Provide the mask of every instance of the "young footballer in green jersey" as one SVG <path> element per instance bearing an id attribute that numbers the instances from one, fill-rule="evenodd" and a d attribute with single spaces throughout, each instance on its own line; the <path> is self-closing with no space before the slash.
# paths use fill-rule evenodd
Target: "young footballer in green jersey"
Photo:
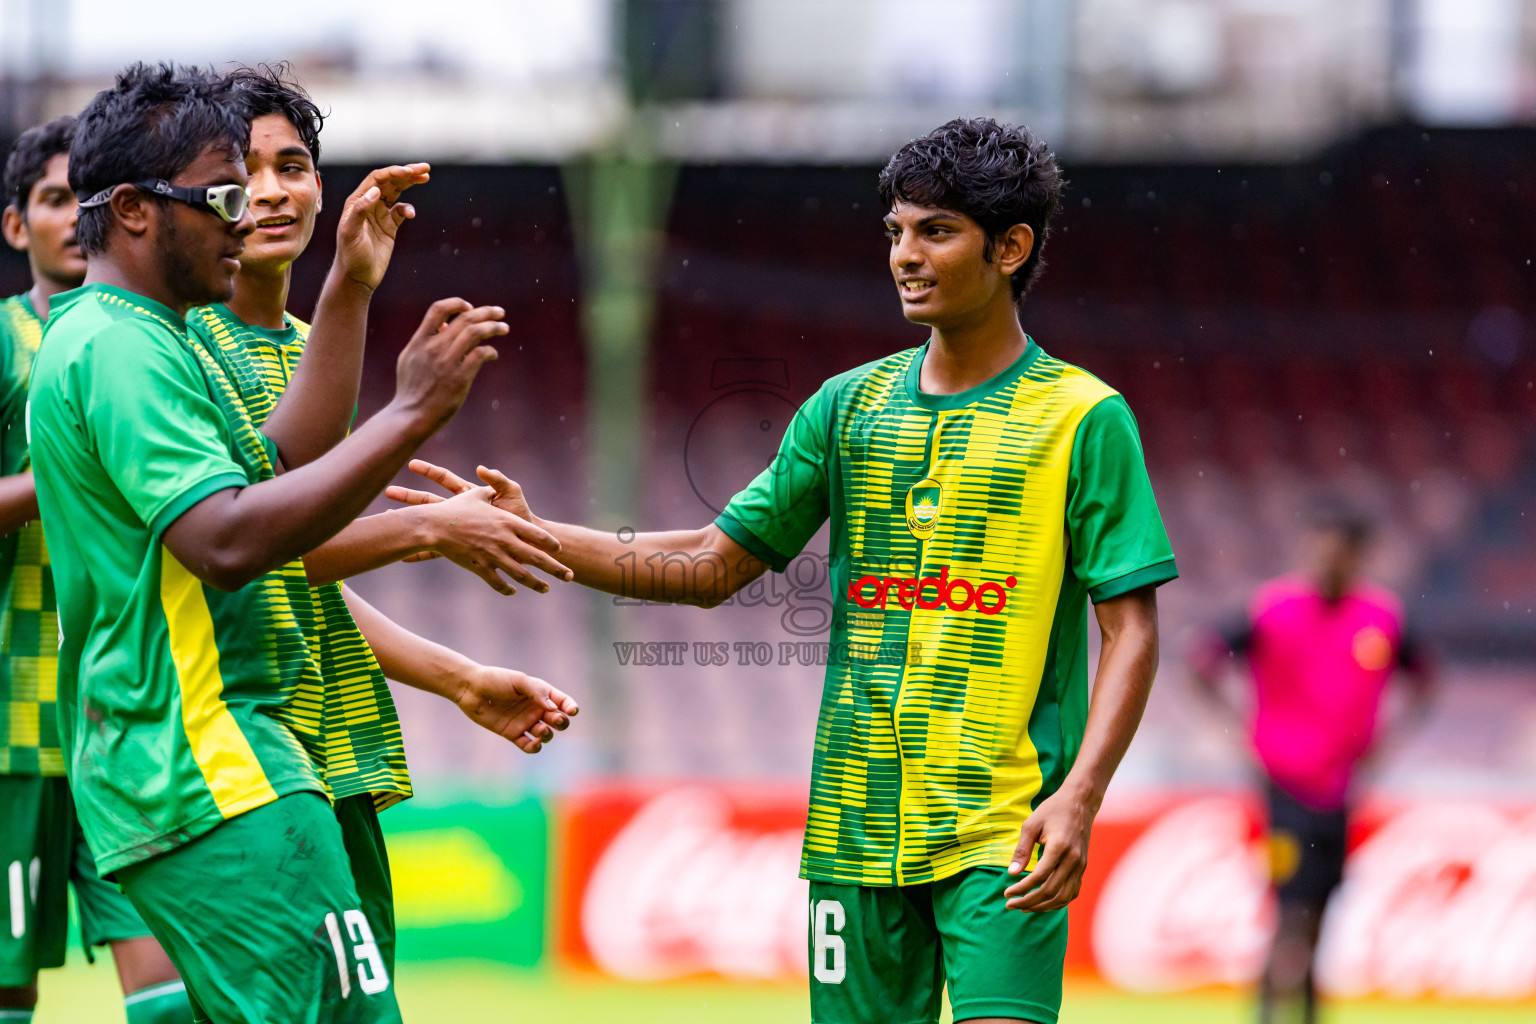
<path id="1" fill-rule="evenodd" d="M 178 967 L 194 1000 L 218 1024 L 399 1021 L 399 1009 L 336 822 L 313 764 L 325 756 L 312 709 L 297 698 L 323 690 L 294 602 L 304 556 L 351 522 L 419 445 L 454 414 L 506 326 L 500 310 L 453 299 L 436 302 L 398 359 L 396 396 L 383 410 L 325 453 L 279 474 L 278 441 L 298 421 L 274 412 L 259 431 L 240 401 L 227 364 L 189 338 L 184 317 L 192 307 L 230 299 L 243 241 L 253 231 L 243 158 L 249 130 L 223 79 L 193 71 L 139 65 L 124 72 L 80 114 L 69 162 L 70 184 L 81 204 L 75 233 L 88 262 L 85 286 L 57 297 L 33 371 L 28 420 L 38 502 L 52 557 L 60 620 L 58 717 L 61 744 L 80 820 L 102 875 L 119 883 Z M 332 274 L 318 307 L 333 324 L 366 315 L 367 292 Z"/>
<path id="2" fill-rule="evenodd" d="M 1134 420 L 1120 395 L 1090 375 L 1045 353 L 1020 327 L 1017 304 L 1035 275 L 1062 183 L 1053 155 L 1028 130 L 985 120 L 955 120 L 900 149 L 880 176 L 892 272 L 906 318 L 933 328 L 927 343 L 831 378 L 796 414 L 775 460 L 709 526 L 696 530 L 619 536 L 535 519 L 557 537 L 578 582 L 615 594 L 711 606 L 770 568 L 781 572 L 829 518 L 834 621 L 814 758 L 802 870 L 811 883 L 810 960 L 812 1018 L 830 1024 L 936 1021 L 946 983 L 956 1020 L 1055 1022 L 1059 1013 L 1068 903 L 1080 889 L 1093 818 L 1142 714 L 1157 663 L 1155 586 L 1176 577 L 1173 556 L 1154 501 Z M 1087 681 L 1086 604 L 1091 598 L 1104 642 L 1090 701 Z M 482 468 L 506 508 L 530 516 L 516 484 Z M 434 466 L 412 465 L 455 491 L 464 483 Z M 648 579 L 630 566 L 674 566 Z M 397 488 L 392 495 L 415 503 L 429 498 Z"/>
<path id="3" fill-rule="evenodd" d="M 476 721 L 533 754 L 577 711 L 576 702 L 543 681 L 508 669 L 483 665 L 404 630 L 334 581 L 317 583 L 312 593 L 295 594 L 294 607 L 314 607 L 315 615 L 302 621 L 325 687 L 319 704 L 319 733 L 326 757 L 318 767 L 333 798 L 365 911 L 387 970 L 393 971 L 394 919 L 389 867 L 376 812 L 411 795 L 399 722 L 381 663 L 389 667 L 391 678 L 452 699 Z M 251 419 L 260 428 L 280 402 L 304 402 L 318 408 L 312 418 L 350 419 L 361 367 L 362 332 L 354 340 L 354 353 L 305 353 L 310 327 L 285 313 L 292 265 L 308 245 L 320 209 L 320 179 L 316 167 L 323 119 L 315 103 L 280 68 L 240 69 L 231 75 L 236 98 L 252 127 L 245 159 L 256 231 L 247 240 L 229 302 L 194 308 L 187 317 L 196 340 L 234 368 L 233 382 Z M 566 574 L 537 543 L 556 548 L 551 537 L 475 494 L 433 507 L 419 520 L 392 512 L 354 524 L 305 560 L 310 579 L 296 581 L 307 592 L 311 581 L 350 562 L 365 568 L 424 550 L 440 551 L 465 563 L 504 589 L 498 568 L 547 589 L 527 573 L 523 560 Z M 401 185 L 426 177 L 425 164 L 374 172 L 350 198 L 338 241 L 338 269 L 362 280 L 372 290 L 381 282 L 392 249 L 393 222 L 375 205 L 372 218 L 351 216 L 362 198 L 378 183 L 385 203 L 395 203 Z"/>
<path id="4" fill-rule="evenodd" d="M 68 186 L 67 165 L 75 119 L 64 117 L 23 133 L 5 164 L 3 230 L 8 243 L 27 254 L 34 286 L 26 293 L 0 302 L 0 575 L 0 863 L 6 883 L 0 891 L 0 943 L 0 1020 L 28 1021 L 37 1000 L 37 971 L 64 963 L 68 925 L 67 890 L 72 884 L 88 959 L 97 945 L 110 945 L 123 991 L 128 1024 L 185 1024 L 193 1019 L 185 989 L 171 962 L 125 895 L 100 877 L 73 810 L 58 739 L 56 715 L 57 615 L 47 549 L 40 525 L 25 436 L 24 412 L 30 373 L 52 296 L 80 285 L 87 268 L 75 240 L 76 201 Z"/>

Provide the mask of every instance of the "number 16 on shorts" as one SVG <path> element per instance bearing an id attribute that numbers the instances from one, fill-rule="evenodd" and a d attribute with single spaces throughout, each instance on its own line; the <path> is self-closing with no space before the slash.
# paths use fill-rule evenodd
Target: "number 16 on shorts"
<path id="1" fill-rule="evenodd" d="M 339 923 L 336 912 L 327 913 L 324 922 L 336 959 L 342 999 L 349 997 L 353 985 L 348 955 L 348 948 L 355 965 L 358 987 L 364 995 L 374 995 L 389 989 L 390 980 L 371 928 L 362 911 L 358 909 L 348 909 L 343 912 Z"/>
<path id="2" fill-rule="evenodd" d="M 835 985 L 841 984 L 846 976 L 846 944 L 841 934 L 846 924 L 846 914 L 840 901 L 829 899 L 811 900 L 812 962 L 813 975 L 818 982 Z"/>

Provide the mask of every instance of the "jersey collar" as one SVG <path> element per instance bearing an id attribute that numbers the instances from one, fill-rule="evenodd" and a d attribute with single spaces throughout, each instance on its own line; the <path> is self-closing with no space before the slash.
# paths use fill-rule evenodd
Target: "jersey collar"
<path id="1" fill-rule="evenodd" d="M 931 341 L 926 341 L 909 364 L 906 377 L 906 387 L 909 398 L 919 407 L 934 411 L 951 410 L 974 404 L 1008 386 L 1025 373 L 1038 357 L 1041 349 L 1031 336 L 1026 335 L 1027 342 L 1025 350 L 1006 370 L 978 386 L 956 394 L 944 395 L 929 394 L 920 390 L 920 371 Z"/>
<path id="2" fill-rule="evenodd" d="M 228 322 L 238 324 L 257 339 L 275 347 L 290 344 L 297 335 L 297 329 L 288 313 L 284 312 L 284 327 L 276 330 L 259 327 L 248 323 L 233 313 L 225 303 L 212 303 L 208 308 Z"/>

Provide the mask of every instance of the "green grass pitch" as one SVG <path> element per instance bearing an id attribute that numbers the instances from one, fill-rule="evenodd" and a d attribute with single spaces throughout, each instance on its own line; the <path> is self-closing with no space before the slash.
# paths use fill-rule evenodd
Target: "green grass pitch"
<path id="1" fill-rule="evenodd" d="M 805 990 L 790 985 L 739 985 L 703 982 L 657 985 L 636 985 L 542 971 L 520 971 L 478 961 L 440 964 L 402 963 L 396 985 L 405 1019 L 413 1024 L 497 1024 L 522 1019 L 557 1021 L 566 1024 L 714 1024 L 802 1024 L 809 1019 Z M 1247 996 L 1229 991 L 1167 996 L 1137 996 L 1116 992 L 1092 983 L 1069 983 L 1061 1024 L 1246 1024 L 1254 1018 Z M 37 1024 L 121 1024 L 124 1015 L 110 958 L 92 968 L 75 955 L 66 968 L 44 973 Z M 1375 1001 L 1338 1004 L 1323 1019 L 1328 1024 L 1496 1024 L 1536 1020 L 1536 1007 L 1529 1003 L 1509 1005 L 1455 1004 L 1397 1004 Z"/>

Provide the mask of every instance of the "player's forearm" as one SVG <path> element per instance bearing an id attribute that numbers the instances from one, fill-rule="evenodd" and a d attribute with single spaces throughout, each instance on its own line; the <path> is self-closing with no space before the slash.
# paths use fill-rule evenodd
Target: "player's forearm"
<path id="1" fill-rule="evenodd" d="M 182 515 L 165 531 L 165 542 L 181 563 L 205 582 L 220 589 L 234 590 L 290 561 L 303 557 L 346 527 L 388 483 L 437 424 L 408 408 L 393 402 L 336 447 L 317 460 L 275 478 L 242 488 L 231 488 L 209 496 Z"/>
<path id="2" fill-rule="evenodd" d="M 713 525 L 699 530 L 636 533 L 626 542 L 613 532 L 537 519 L 536 523 L 555 536 L 561 545 L 559 560 L 574 572 L 574 581 L 593 589 L 631 599 L 714 607 L 766 569 Z"/>
<path id="3" fill-rule="evenodd" d="M 456 701 L 464 689 L 477 663 L 461 654 L 416 634 L 395 622 L 347 587 L 342 591 L 353 617 L 387 678 Z"/>
<path id="4" fill-rule="evenodd" d="M 347 435 L 356 407 L 365 346 L 367 319 L 373 290 L 333 267 L 323 287 L 305 350 L 288 388 L 262 428 L 277 446 L 285 465 L 292 468 L 307 464 L 327 452 Z"/>
<path id="5" fill-rule="evenodd" d="M 10 534 L 20 529 L 28 523 L 39 518 L 35 486 L 31 471 L 0 477 L 0 535 Z"/>
<path id="6" fill-rule="evenodd" d="M 431 549 L 437 540 L 431 514 L 426 508 L 409 506 L 356 519 L 335 536 L 304 556 L 306 573 L 311 586 L 318 586 L 347 579 L 393 563 L 412 554 Z"/>
<path id="7" fill-rule="evenodd" d="M 1158 640 L 1155 590 L 1149 587 L 1098 604 L 1095 608 L 1103 639 L 1082 746 L 1062 789 L 1074 792 L 1096 811 L 1113 775 L 1129 747 L 1144 712 L 1158 665 Z"/>

